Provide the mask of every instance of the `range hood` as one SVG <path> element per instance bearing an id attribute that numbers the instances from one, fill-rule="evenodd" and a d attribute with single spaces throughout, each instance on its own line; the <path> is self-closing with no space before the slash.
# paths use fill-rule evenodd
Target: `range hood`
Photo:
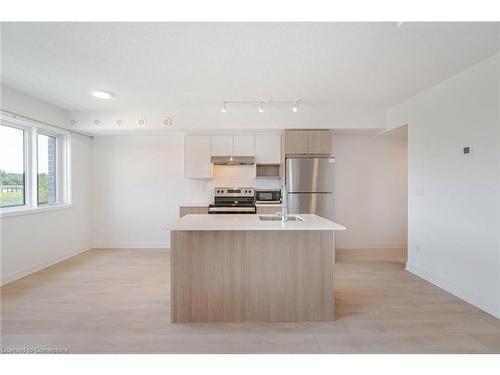
<path id="1" fill-rule="evenodd" d="M 211 159 L 211 163 L 212 163 L 216 165 L 253 165 L 255 160 L 256 159 L 252 156 L 212 156 Z"/>

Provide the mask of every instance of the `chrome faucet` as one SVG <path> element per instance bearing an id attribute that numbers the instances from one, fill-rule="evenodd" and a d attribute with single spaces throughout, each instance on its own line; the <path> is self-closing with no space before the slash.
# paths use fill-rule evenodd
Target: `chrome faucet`
<path id="1" fill-rule="evenodd" d="M 282 208 L 281 217 L 283 222 L 289 221 L 288 220 L 288 194 L 286 188 L 286 187 L 283 183 L 282 188 Z"/>

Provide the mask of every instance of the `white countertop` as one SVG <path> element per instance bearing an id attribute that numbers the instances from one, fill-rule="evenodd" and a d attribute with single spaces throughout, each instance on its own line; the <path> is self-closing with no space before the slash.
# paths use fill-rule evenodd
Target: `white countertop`
<path id="1" fill-rule="evenodd" d="M 282 204 L 278 203 L 270 203 L 272 204 L 266 203 L 255 203 L 256 207 L 282 207 Z"/>
<path id="2" fill-rule="evenodd" d="M 165 227 L 166 230 L 193 231 L 217 231 L 240 230 L 250 230 L 254 231 L 263 230 L 346 230 L 344 226 L 338 224 L 313 214 L 305 214 L 297 215 L 304 219 L 304 221 L 294 222 L 268 221 L 261 221 L 257 215 L 253 214 L 189 214 L 179 219 L 171 225 Z M 265 217 L 271 215 L 261 215 Z"/>

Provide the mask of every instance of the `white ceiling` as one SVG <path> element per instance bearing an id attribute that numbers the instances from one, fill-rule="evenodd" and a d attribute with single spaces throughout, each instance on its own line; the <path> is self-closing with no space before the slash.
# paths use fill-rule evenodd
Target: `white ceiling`
<path id="1" fill-rule="evenodd" d="M 496 53 L 499 48 L 499 23 L 404 23 L 400 28 L 394 23 L 1 23 L 1 80 L 7 85 L 45 100 L 70 111 L 123 111 L 153 109 L 166 112 L 170 110 L 193 111 L 210 108 L 220 111 L 220 102 L 224 100 L 258 100 L 262 99 L 289 100 L 302 99 L 305 107 L 320 110 L 324 108 L 388 108 Z M 90 92 L 97 89 L 110 91 L 116 95 L 112 100 L 102 101 L 91 96 Z"/>

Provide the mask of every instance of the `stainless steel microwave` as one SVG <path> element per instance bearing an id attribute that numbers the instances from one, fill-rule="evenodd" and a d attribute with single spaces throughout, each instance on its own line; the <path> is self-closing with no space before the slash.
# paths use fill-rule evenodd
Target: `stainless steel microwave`
<path id="1" fill-rule="evenodd" d="M 260 204 L 264 204 L 266 203 L 270 204 L 275 203 L 281 203 L 281 191 L 278 189 L 272 189 L 268 190 L 256 190 L 256 203 Z"/>

